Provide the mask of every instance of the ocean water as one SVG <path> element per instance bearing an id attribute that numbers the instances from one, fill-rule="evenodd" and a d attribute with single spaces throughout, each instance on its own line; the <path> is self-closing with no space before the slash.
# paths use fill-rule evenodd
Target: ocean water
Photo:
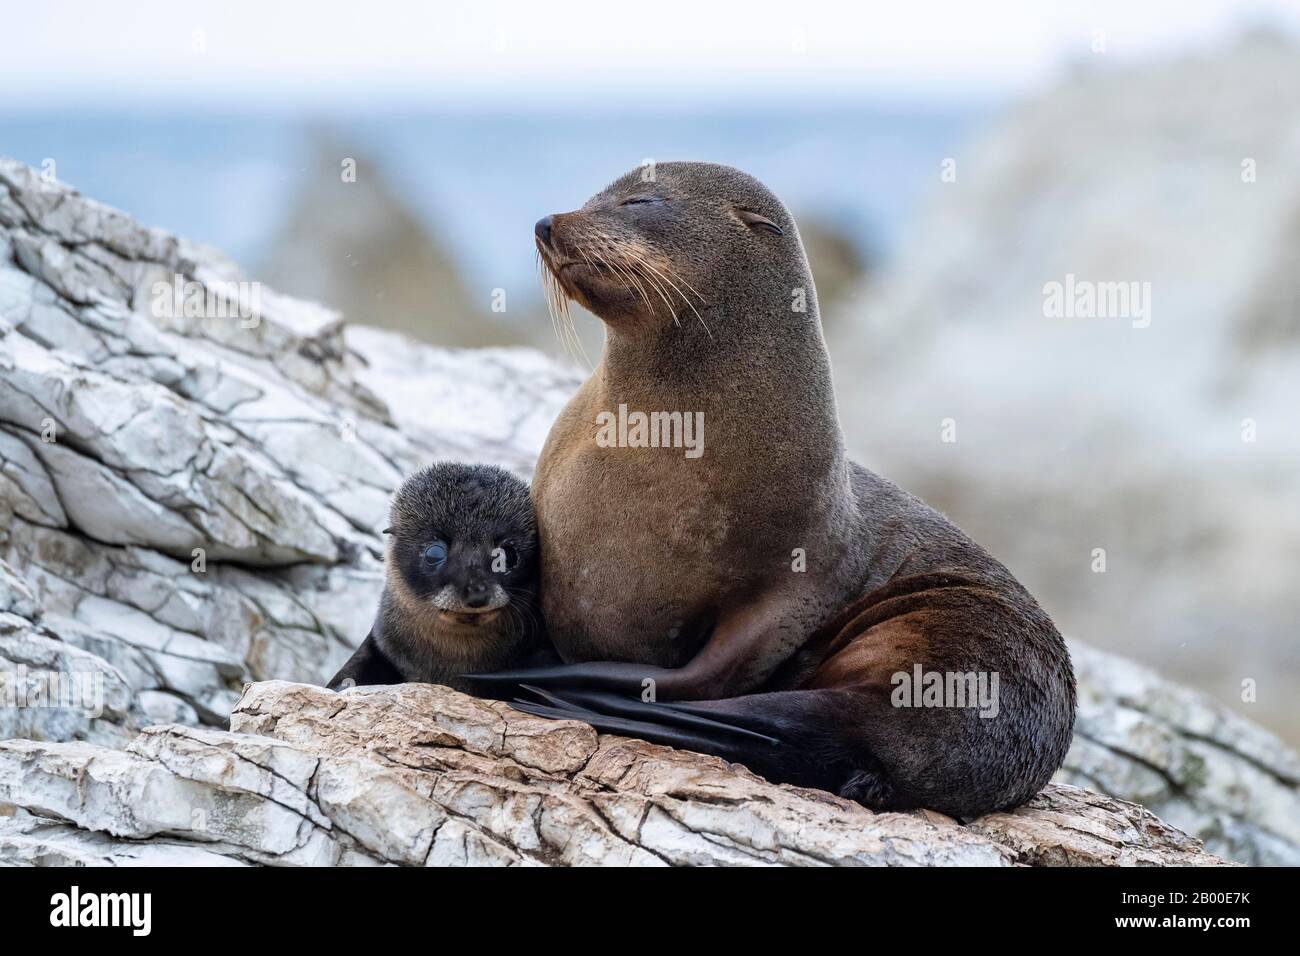
<path id="1" fill-rule="evenodd" d="M 0 152 L 38 167 L 52 159 L 58 179 L 143 221 L 221 248 L 253 273 L 304 183 L 318 140 L 358 161 L 361 172 L 374 163 L 472 280 L 490 274 L 510 280 L 526 278 L 534 269 L 531 226 L 542 214 L 574 208 L 608 181 L 645 160 L 700 159 L 736 165 L 763 179 L 798 214 L 817 216 L 847 233 L 871 261 L 887 257 L 901 230 L 939 179 L 942 164 L 990 115 L 992 107 L 896 110 L 862 107 L 810 111 L 724 110 L 688 113 L 421 113 L 361 115 L 327 120 L 304 114 L 186 114 L 71 112 L 0 114 Z"/>

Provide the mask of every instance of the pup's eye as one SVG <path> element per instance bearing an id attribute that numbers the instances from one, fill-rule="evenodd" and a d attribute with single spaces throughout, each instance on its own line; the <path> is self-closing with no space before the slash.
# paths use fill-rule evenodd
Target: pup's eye
<path id="1" fill-rule="evenodd" d="M 510 571 L 517 567 L 519 562 L 519 555 L 517 549 L 509 543 L 502 543 L 495 548 L 492 553 L 493 563 L 493 570 L 502 571 Z"/>
<path id="2" fill-rule="evenodd" d="M 661 197 L 647 196 L 633 197 L 625 200 L 620 203 L 621 206 L 658 203 L 662 201 Z"/>
<path id="3" fill-rule="evenodd" d="M 430 567 L 435 569 L 441 567 L 446 561 L 448 554 L 448 549 L 446 543 L 441 541 L 435 541 L 426 548 L 422 554 L 422 558 L 425 564 Z"/>

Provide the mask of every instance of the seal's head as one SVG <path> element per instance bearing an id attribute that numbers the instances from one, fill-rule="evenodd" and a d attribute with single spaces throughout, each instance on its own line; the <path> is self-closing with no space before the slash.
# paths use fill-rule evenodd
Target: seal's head
<path id="1" fill-rule="evenodd" d="M 495 466 L 436 463 L 414 474 L 399 488 L 391 506 L 387 566 L 388 587 L 408 611 L 441 624 L 479 626 L 497 620 L 503 611 L 513 606 L 526 618 L 535 595 L 537 578 L 536 529 L 527 484 L 508 472 Z"/>
<path id="2" fill-rule="evenodd" d="M 789 317 L 792 291 L 801 288 L 813 299 L 811 278 L 795 224 L 783 205 L 760 181 L 728 166 L 694 162 L 665 162 L 638 168 L 622 176 L 575 211 L 545 216 L 535 227 L 536 243 L 544 265 L 552 307 L 563 313 L 565 300 L 572 298 L 615 329 L 658 328 L 696 318 L 731 301 L 752 303 L 770 294 L 772 306 Z"/>

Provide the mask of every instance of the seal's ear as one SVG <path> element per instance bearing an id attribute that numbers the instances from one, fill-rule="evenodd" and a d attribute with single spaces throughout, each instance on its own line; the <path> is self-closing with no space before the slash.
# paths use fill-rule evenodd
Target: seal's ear
<path id="1" fill-rule="evenodd" d="M 736 216 L 744 223 L 752 228 L 765 230 L 779 236 L 784 235 L 781 227 L 771 220 L 757 212 L 743 207 L 735 207 L 734 211 Z"/>

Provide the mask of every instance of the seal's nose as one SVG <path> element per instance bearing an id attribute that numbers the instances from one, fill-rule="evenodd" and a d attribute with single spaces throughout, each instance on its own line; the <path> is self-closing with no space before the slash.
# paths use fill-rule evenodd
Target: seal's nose
<path id="1" fill-rule="evenodd" d="M 553 217 L 549 215 L 537 221 L 535 225 L 535 235 L 544 245 L 550 245 L 550 240 Z"/>
<path id="2" fill-rule="evenodd" d="M 488 604 L 491 591 L 486 585 L 476 583 L 467 586 L 464 590 L 463 601 L 468 608 L 477 609 L 483 608 Z"/>

